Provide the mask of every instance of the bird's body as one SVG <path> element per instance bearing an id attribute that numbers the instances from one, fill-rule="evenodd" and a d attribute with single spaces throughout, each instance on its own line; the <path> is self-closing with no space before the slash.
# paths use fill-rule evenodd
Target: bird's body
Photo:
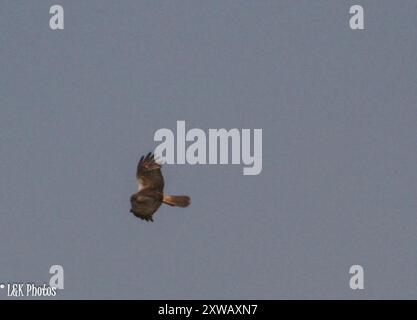
<path id="1" fill-rule="evenodd" d="M 162 203 L 165 203 L 172 206 L 187 207 L 190 203 L 190 198 L 187 196 L 170 196 L 164 195 L 164 180 L 161 171 L 161 165 L 156 162 L 152 153 L 149 153 L 146 157 L 142 157 L 139 162 L 137 168 L 136 176 L 138 183 L 138 192 L 132 195 L 130 199 L 131 205 L 131 212 L 137 217 L 147 221 L 153 221 L 153 215 L 158 210 Z"/>
<path id="2" fill-rule="evenodd" d="M 131 212 L 136 216 L 142 219 L 147 220 L 153 220 L 152 215 L 158 210 L 162 203 L 163 198 L 162 194 L 155 192 L 151 193 L 147 195 L 142 192 L 138 192 L 132 195 L 130 200 L 132 205 Z"/>

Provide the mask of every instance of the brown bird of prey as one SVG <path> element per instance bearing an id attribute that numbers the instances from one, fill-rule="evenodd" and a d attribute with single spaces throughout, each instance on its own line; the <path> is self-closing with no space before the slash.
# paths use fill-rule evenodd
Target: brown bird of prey
<path id="1" fill-rule="evenodd" d="M 130 212 L 134 214 L 137 217 L 147 221 L 153 221 L 153 215 L 163 203 L 171 206 L 186 207 L 190 204 L 190 197 L 182 195 L 178 196 L 169 195 L 165 195 L 163 191 L 164 187 L 164 179 L 161 172 L 161 165 L 155 161 L 154 155 L 151 152 L 146 155 L 146 157 L 142 156 L 137 166 L 136 176 L 138 184 L 138 192 L 130 196 L 131 208 Z"/>

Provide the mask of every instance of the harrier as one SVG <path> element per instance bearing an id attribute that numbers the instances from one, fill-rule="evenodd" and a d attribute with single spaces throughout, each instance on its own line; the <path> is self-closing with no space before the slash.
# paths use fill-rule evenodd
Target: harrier
<path id="1" fill-rule="evenodd" d="M 131 204 L 131 208 L 130 212 L 134 214 L 137 217 L 147 221 L 153 221 L 153 215 L 163 203 L 171 206 L 186 207 L 190 204 L 190 197 L 182 195 L 181 196 L 165 195 L 163 191 L 164 187 L 164 179 L 161 172 L 161 165 L 155 161 L 155 157 L 152 153 L 148 153 L 146 157 L 142 156 L 137 166 L 136 176 L 138 184 L 138 192 L 132 195 L 130 199 Z"/>

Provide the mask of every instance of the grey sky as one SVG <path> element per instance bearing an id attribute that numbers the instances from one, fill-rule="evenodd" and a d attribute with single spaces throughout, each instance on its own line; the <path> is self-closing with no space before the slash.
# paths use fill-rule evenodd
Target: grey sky
<path id="1" fill-rule="evenodd" d="M 175 298 L 417 298 L 416 214 L 417 210 L 417 117 L 416 62 L 417 2 L 407 1 L 57 1 L 3 1 L 0 16 L 0 282 L 48 282 L 50 265 L 61 264 L 65 271 L 65 288 L 57 298 Z M 173 165 L 163 167 L 167 192 L 190 194 L 193 204 L 185 210 L 162 206 L 151 224 L 135 218 L 129 213 L 129 196 L 136 191 L 135 168 L 139 157 L 154 148 L 153 135 L 158 128 L 175 128 L 177 120 L 185 120 L 188 128 L 263 128 L 263 172 L 258 176 L 242 176 L 242 165 L 205 166 Z M 359 292 L 350 290 L 348 268 L 355 263 L 365 268 L 365 290 Z M 65 11 L 65 31 L 49 30 L 49 6 L 62 3 Z M 365 31 L 349 30 L 349 6 L 361 3 L 365 10 Z"/>

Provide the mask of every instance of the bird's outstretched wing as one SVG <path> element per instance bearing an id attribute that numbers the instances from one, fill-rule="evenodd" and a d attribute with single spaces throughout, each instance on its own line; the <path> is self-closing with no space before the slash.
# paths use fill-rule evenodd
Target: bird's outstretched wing
<path id="1" fill-rule="evenodd" d="M 138 164 L 137 169 L 136 177 L 137 177 L 139 191 L 144 189 L 148 189 L 157 190 L 162 192 L 164 185 L 164 180 L 161 171 L 161 165 L 155 161 L 154 155 L 150 151 L 146 156 L 142 156 Z"/>

